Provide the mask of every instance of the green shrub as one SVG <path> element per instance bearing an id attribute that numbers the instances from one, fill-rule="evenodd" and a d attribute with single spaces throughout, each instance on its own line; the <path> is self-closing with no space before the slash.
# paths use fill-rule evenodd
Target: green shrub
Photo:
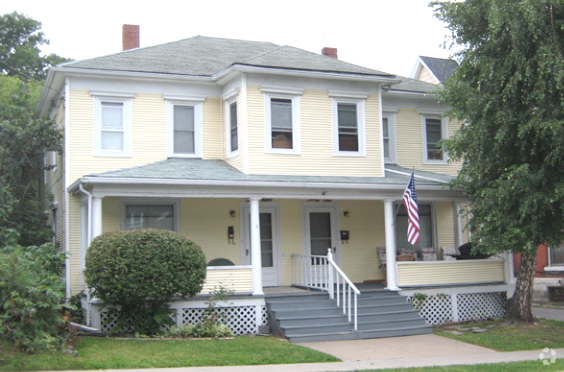
<path id="1" fill-rule="evenodd" d="M 64 285 L 61 279 L 62 266 L 65 256 L 59 252 L 49 243 L 38 247 L 5 247 L 0 250 L 0 337 L 15 343 L 16 346 L 28 352 L 33 352 L 39 349 L 49 349 L 63 341 L 64 337 L 62 333 L 64 321 L 62 314 L 65 300 Z"/>
<path id="2" fill-rule="evenodd" d="M 86 282 L 95 295 L 111 307 L 109 311 L 117 315 L 117 332 L 132 331 L 147 335 L 153 335 L 161 331 L 163 327 L 172 324 L 168 303 L 175 294 L 184 297 L 192 297 L 201 291 L 206 276 L 206 261 L 200 247 L 184 236 L 171 231 L 147 229 L 143 230 L 121 231 L 104 234 L 93 240 L 86 256 L 85 267 Z"/>

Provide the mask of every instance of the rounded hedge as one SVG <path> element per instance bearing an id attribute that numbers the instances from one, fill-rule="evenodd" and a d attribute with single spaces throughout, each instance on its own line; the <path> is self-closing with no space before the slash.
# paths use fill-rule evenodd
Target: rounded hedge
<path id="1" fill-rule="evenodd" d="M 201 248 L 183 235 L 171 231 L 146 229 L 113 232 L 100 235 L 92 241 L 85 258 L 85 272 L 86 282 L 93 294 L 109 305 L 119 306 L 123 317 L 125 311 L 132 317 L 141 318 L 143 311 L 153 311 L 153 318 L 163 311 L 163 305 L 167 309 L 166 303 L 175 295 L 186 297 L 194 296 L 202 290 L 206 272 L 206 260 Z"/>

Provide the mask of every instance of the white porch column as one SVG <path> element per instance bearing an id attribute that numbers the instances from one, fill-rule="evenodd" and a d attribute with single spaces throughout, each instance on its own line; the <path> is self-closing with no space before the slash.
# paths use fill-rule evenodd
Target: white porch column
<path id="1" fill-rule="evenodd" d="M 92 217 L 91 226 L 91 240 L 98 236 L 102 234 L 102 198 L 98 197 L 92 197 L 92 204 L 91 219 Z M 90 242 L 87 244 L 90 245 Z"/>
<path id="2" fill-rule="evenodd" d="M 400 289 L 397 284 L 396 252 L 395 225 L 394 218 L 395 220 L 393 205 L 393 200 L 384 200 L 385 224 L 386 250 L 386 263 L 387 289 L 391 291 L 399 291 Z"/>
<path id="3" fill-rule="evenodd" d="M 251 241 L 252 273 L 253 289 L 253 295 L 263 295 L 262 278 L 261 248 L 260 237 L 260 229 L 259 198 L 250 198 L 250 221 L 251 231 L 250 235 Z"/>
<path id="4" fill-rule="evenodd" d="M 460 203 L 453 202 L 454 220 L 454 224 L 455 232 L 454 230 L 455 243 L 455 247 L 460 247 L 463 243 L 463 234 L 462 223 L 461 214 L 460 216 L 461 210 Z"/>

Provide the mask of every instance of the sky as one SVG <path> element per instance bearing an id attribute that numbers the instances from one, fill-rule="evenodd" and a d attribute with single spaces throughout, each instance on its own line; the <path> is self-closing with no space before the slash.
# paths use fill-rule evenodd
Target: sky
<path id="1" fill-rule="evenodd" d="M 63 0 L 2 0 L 0 4 L 0 15 L 16 11 L 41 22 L 43 31 L 50 44 L 42 49 L 43 54 L 53 54 L 78 60 L 92 58 L 120 52 L 122 47 L 121 40 L 122 24 L 140 25 L 140 45 L 144 47 L 170 42 L 198 35 L 270 42 L 281 45 L 288 45 L 319 54 L 323 47 L 336 47 L 340 60 L 397 75 L 410 76 L 418 55 L 442 58 L 448 58 L 453 53 L 441 47 L 448 33 L 444 23 L 436 19 L 426 0 L 290 0 L 280 1 L 230 0 L 185 0 L 181 1 L 163 0 L 149 2 L 124 0 L 71 1 Z"/>

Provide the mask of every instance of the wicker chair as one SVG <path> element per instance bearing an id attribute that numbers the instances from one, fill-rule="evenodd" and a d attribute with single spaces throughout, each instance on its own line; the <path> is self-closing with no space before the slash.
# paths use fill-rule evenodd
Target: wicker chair
<path id="1" fill-rule="evenodd" d="M 434 249 L 435 248 L 429 247 L 431 248 L 422 248 L 420 249 L 422 261 L 436 261 L 437 259 L 437 255 Z"/>
<path id="2" fill-rule="evenodd" d="M 415 258 L 412 260 L 406 260 L 409 261 L 417 261 L 417 254 L 414 248 L 399 248 L 399 256 L 408 254 L 413 256 Z"/>

